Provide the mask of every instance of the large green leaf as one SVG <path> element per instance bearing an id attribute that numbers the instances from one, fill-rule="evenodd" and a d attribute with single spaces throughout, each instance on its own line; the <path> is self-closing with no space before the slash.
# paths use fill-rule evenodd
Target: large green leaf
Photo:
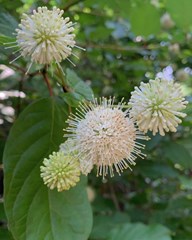
<path id="1" fill-rule="evenodd" d="M 130 217 L 125 213 L 124 213 L 116 212 L 118 213 L 107 215 L 98 215 L 94 217 L 93 226 L 93 228 L 90 236 L 91 240 L 98 239 L 100 239 L 101 240 L 106 238 L 108 234 L 108 231 L 109 231 L 113 229 L 114 227 L 120 225 L 118 224 L 126 223 L 130 221 Z M 107 232 L 106 229 L 108 230 Z"/>
<path id="2" fill-rule="evenodd" d="M 7 12 L 1 9 L 0 10 L 0 34 L 2 34 L 8 36 L 13 37 L 13 32 L 14 34 L 16 27 L 17 29 L 18 24 L 14 17 L 12 16 Z"/>
<path id="3" fill-rule="evenodd" d="M 13 238 L 12 239 L 11 235 L 6 227 L 6 218 L 3 206 L 3 203 L 0 202 L 0 239 L 5 240 L 12 240 Z"/>
<path id="4" fill-rule="evenodd" d="M 97 26 L 97 27 L 90 29 L 89 37 L 88 35 L 89 40 L 97 42 L 103 40 L 107 39 L 110 35 L 112 31 L 112 30 L 107 28 L 106 26 Z"/>
<path id="5" fill-rule="evenodd" d="M 176 0 L 178 1 L 172 0 L 167 0 L 165 4 L 165 5 L 173 20 L 174 20 L 178 27 L 182 28 L 181 29 L 186 31 L 191 30 L 192 26 L 192 16 L 191 12 L 192 6 L 192 1 L 190 0 Z"/>
<path id="6" fill-rule="evenodd" d="M 46 98 L 34 103 L 24 110 L 12 128 L 6 145 L 3 159 L 5 174 L 5 209 L 8 220 L 9 228 L 16 240 L 35 240 L 33 239 L 58 240 L 64 239 L 71 240 L 86 240 L 90 232 L 92 223 L 92 216 L 90 206 L 87 199 L 86 188 L 86 179 L 82 178 L 79 184 L 75 187 L 65 192 L 59 193 L 55 190 L 50 190 L 44 185 L 40 175 L 40 166 L 44 157 L 46 157 L 53 151 L 57 151 L 59 145 L 63 140 L 63 130 L 68 113 L 66 105 L 59 99 L 55 100 L 52 98 Z"/>
<path id="7" fill-rule="evenodd" d="M 132 28 L 132 30 L 136 35 L 140 35 L 147 36 L 151 34 L 158 34 L 160 31 L 160 13 L 157 8 L 156 8 L 147 0 L 138 0 L 136 1 L 130 1 L 130 4 L 126 6 L 121 10 L 123 11 L 125 18 L 127 14 L 127 16 L 130 20 Z"/>
<path id="8" fill-rule="evenodd" d="M 164 163 L 161 163 L 160 160 L 156 159 L 156 162 L 150 161 L 138 161 L 136 172 L 137 170 L 142 176 L 150 178 L 155 179 L 163 177 L 176 178 L 178 177 L 178 174 L 176 170 L 172 167 Z"/>
<path id="9" fill-rule="evenodd" d="M 136 224 L 131 224 L 127 223 L 129 224 L 124 224 L 120 226 L 115 228 L 111 231 L 107 240 L 150 240 L 148 239 L 155 240 L 171 240 L 170 233 L 170 231 L 165 227 L 161 225 L 151 225 L 147 226 L 143 224 L 138 223 Z"/>
<path id="10" fill-rule="evenodd" d="M 7 229 L 5 228 L 1 228 L 0 226 L 0 239 L 5 240 L 13 240 L 12 236 L 11 235 Z"/>
<path id="11" fill-rule="evenodd" d="M 172 163 L 181 165 L 182 167 L 187 168 L 192 168 L 192 157 L 187 149 L 182 145 L 174 142 L 175 143 L 167 143 L 165 147 L 164 145 L 162 150 L 164 154 Z"/>

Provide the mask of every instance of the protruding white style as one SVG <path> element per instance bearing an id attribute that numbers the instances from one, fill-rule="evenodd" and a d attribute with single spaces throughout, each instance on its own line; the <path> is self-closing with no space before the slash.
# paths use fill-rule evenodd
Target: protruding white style
<path id="1" fill-rule="evenodd" d="M 111 176 L 114 176 L 114 169 L 119 175 L 126 167 L 131 169 L 130 165 L 135 165 L 135 160 L 137 156 L 144 157 L 140 150 L 144 148 L 144 145 L 135 141 L 138 139 L 147 139 L 136 128 L 133 120 L 128 117 L 128 109 L 124 113 L 122 109 L 124 105 L 121 101 L 116 107 L 114 104 L 114 98 L 106 99 L 105 97 L 98 100 L 95 98 L 93 103 L 81 103 L 75 114 L 71 114 L 67 122 L 70 126 L 65 130 L 69 133 L 64 135 L 75 141 L 82 173 L 87 174 L 92 170 L 94 164 L 97 166 L 97 175 L 102 175 L 104 178 L 109 172 Z"/>
<path id="2" fill-rule="evenodd" d="M 188 103 L 183 96 L 180 84 L 176 83 L 172 80 L 160 79 L 150 80 L 149 83 L 141 83 L 139 87 L 135 87 L 135 91 L 131 93 L 132 95 L 129 104 L 131 107 L 130 114 L 137 123 L 139 129 L 145 133 L 149 130 L 153 132 L 153 136 L 154 135 L 159 132 L 163 137 L 165 134 L 165 132 L 176 132 L 176 127 L 182 122 L 180 118 L 184 118 L 187 114 L 180 112 L 180 111 L 186 108 L 186 104 Z"/>
<path id="3" fill-rule="evenodd" d="M 38 7 L 37 12 L 35 9 L 31 16 L 24 14 L 18 29 L 16 29 L 17 33 L 17 44 L 19 47 L 21 52 L 21 56 L 25 57 L 28 56 L 30 57 L 32 62 L 43 64 L 49 64 L 53 62 L 59 63 L 64 59 L 68 58 L 72 53 L 72 49 L 75 45 L 74 37 L 75 37 L 74 31 L 73 24 L 68 17 L 64 19 L 62 16 L 64 11 L 59 9 L 54 6 L 52 10 L 48 10 L 47 7 Z"/>

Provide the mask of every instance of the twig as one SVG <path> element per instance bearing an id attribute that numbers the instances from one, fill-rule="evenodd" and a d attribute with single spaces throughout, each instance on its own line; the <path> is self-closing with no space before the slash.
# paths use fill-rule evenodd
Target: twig
<path id="1" fill-rule="evenodd" d="M 26 77 L 25 73 L 23 73 L 20 80 L 19 79 L 19 84 L 18 89 L 19 93 L 23 91 L 23 83 Z M 21 100 L 20 93 L 18 97 L 17 108 L 17 115 L 19 115 L 21 111 Z"/>
<path id="2" fill-rule="evenodd" d="M 110 50 L 124 52 L 137 52 L 139 53 L 144 50 L 149 50 L 147 51 L 156 50 L 162 48 L 162 47 L 158 45 L 150 46 L 152 47 L 147 46 L 149 47 L 143 46 L 139 47 L 135 46 L 136 47 L 123 46 L 108 44 L 101 44 L 99 45 L 89 42 L 85 45 L 81 44 L 78 44 L 80 47 L 88 49 L 88 48 L 101 49 L 106 50 Z"/>
<path id="3" fill-rule="evenodd" d="M 41 72 L 44 80 L 48 88 L 50 96 L 53 96 L 53 92 L 51 87 L 47 74 L 47 72 L 46 65 Z"/>
<path id="4" fill-rule="evenodd" d="M 15 64 L 11 64 L 11 66 L 17 70 L 21 71 L 22 73 L 26 74 L 26 69 L 19 66 Z M 28 73 L 27 76 L 31 77 L 35 77 L 33 76 L 39 75 L 41 70 L 38 70 L 32 73 Z"/>
<path id="5" fill-rule="evenodd" d="M 15 68 L 15 69 L 20 71 L 25 74 L 26 73 L 26 69 L 23 68 L 17 65 L 12 63 L 11 66 Z"/>

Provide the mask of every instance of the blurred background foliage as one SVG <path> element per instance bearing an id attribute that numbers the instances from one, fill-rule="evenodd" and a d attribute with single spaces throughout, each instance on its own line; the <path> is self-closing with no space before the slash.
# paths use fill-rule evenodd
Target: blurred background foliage
<path id="1" fill-rule="evenodd" d="M 89 177 L 88 195 L 91 202 L 94 215 L 94 223 L 92 232 L 89 240 L 149 240 L 192 240 L 192 107 L 192 13 L 192 0 L 186 0 L 96 0 L 46 0 L 42 1 L 34 0 L 0 0 L 0 40 L 1 44 L 0 55 L 0 150 L 1 157 L 9 130 L 14 121 L 22 110 L 33 101 L 49 95 L 46 85 L 42 79 L 41 70 L 44 66 L 33 65 L 28 75 L 24 75 L 30 62 L 22 58 L 9 65 L 9 62 L 19 55 L 17 53 L 13 54 L 13 49 L 5 49 L 3 43 L 15 41 L 13 34 L 23 12 L 30 12 L 39 6 L 46 6 L 50 8 L 56 6 L 65 11 L 64 16 L 69 16 L 76 24 L 76 40 L 78 45 L 86 49 L 86 51 L 74 50 L 74 53 L 81 59 L 71 58 L 77 67 L 72 66 L 70 62 L 65 61 L 61 64 L 64 69 L 70 68 L 67 73 L 73 75 L 73 88 L 77 79 L 82 78 L 81 88 L 85 87 L 85 83 L 91 86 L 96 96 L 114 96 L 118 99 L 124 98 L 129 101 L 130 93 L 141 81 L 148 82 L 150 78 L 163 77 L 169 79 L 173 78 L 181 84 L 186 97 L 189 102 L 186 111 L 188 115 L 184 120 L 177 133 L 170 133 L 163 137 L 158 135 L 154 137 L 146 144 L 146 152 L 147 156 L 145 160 L 137 159 L 137 164 L 131 173 L 128 169 L 120 176 L 104 180 L 92 174 Z M 6 219 L 3 208 L 3 167 L 1 163 L 0 180 L 0 240 L 12 239 L 7 230 Z M 55 94 L 63 94 L 56 81 L 57 76 L 50 77 L 53 90 Z M 77 89 L 75 97 L 80 100 L 84 95 Z M 66 96 L 66 101 L 72 101 L 72 105 L 76 105 L 71 96 Z"/>

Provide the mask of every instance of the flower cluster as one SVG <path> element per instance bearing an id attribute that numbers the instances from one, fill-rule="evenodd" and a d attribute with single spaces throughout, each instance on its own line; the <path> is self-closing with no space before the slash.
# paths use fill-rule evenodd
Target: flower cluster
<path id="1" fill-rule="evenodd" d="M 75 37 L 74 31 L 73 24 L 68 17 L 64 19 L 62 16 L 64 11 L 59 9 L 55 7 L 51 10 L 48 10 L 47 7 L 40 7 L 36 10 L 38 11 L 34 10 L 31 16 L 24 14 L 18 29 L 16 29 L 17 33 L 17 43 L 21 51 L 21 55 L 25 57 L 28 56 L 30 57 L 32 62 L 43 64 L 49 64 L 54 61 L 58 63 L 67 58 L 72 54 L 72 49 L 75 45 L 74 37 Z"/>
<path id="2" fill-rule="evenodd" d="M 150 80 L 149 83 L 141 83 L 140 87 L 135 87 L 128 105 L 122 101 L 115 105 L 114 98 L 105 98 L 95 99 L 91 102 L 81 102 L 75 113 L 71 113 L 67 121 L 68 126 L 65 130 L 65 136 L 69 139 L 62 144 L 61 143 L 59 152 L 53 152 L 49 157 L 44 159 L 43 164 L 40 168 L 41 172 L 41 176 L 45 184 L 51 189 L 57 188 L 58 191 L 63 191 L 75 186 L 80 179 L 80 173 L 87 175 L 96 165 L 97 171 L 97 176 L 103 176 L 104 179 L 109 173 L 112 178 L 115 170 L 120 175 L 124 170 L 135 165 L 135 161 L 138 156 L 142 158 L 146 155 L 141 152 L 145 145 L 138 141 L 150 139 L 145 134 L 148 130 L 152 131 L 154 136 L 158 132 L 163 136 L 167 131 L 175 132 L 178 125 L 187 114 L 180 112 L 185 108 L 187 103 L 182 94 L 180 85 L 171 80 L 159 79 L 155 80 Z M 21 52 L 21 56 L 30 56 L 32 63 L 49 64 L 55 61 L 58 65 L 63 59 L 67 59 L 72 54 L 72 49 L 75 45 L 73 23 L 67 18 L 62 17 L 63 11 L 54 7 L 51 11 L 44 7 L 40 7 L 30 16 L 24 14 L 18 30 L 17 28 L 17 45 Z M 167 22 L 169 20 L 167 14 L 161 21 Z"/>
<path id="3" fill-rule="evenodd" d="M 140 88 L 136 87 L 132 94 L 129 104 L 132 108 L 122 111 L 126 104 L 122 101 L 115 105 L 114 98 L 104 98 L 96 99 L 92 102 L 84 102 L 80 104 L 75 113 L 71 113 L 67 121 L 68 125 L 65 136 L 69 139 L 65 143 L 60 145 L 60 152 L 51 154 L 49 159 L 45 159 L 44 164 L 41 168 L 43 180 L 51 189 L 57 187 L 59 192 L 75 185 L 79 179 L 80 172 L 86 175 L 91 172 L 95 165 L 97 168 L 97 176 L 103 176 L 103 178 L 109 173 L 111 177 L 114 176 L 114 170 L 120 175 L 123 170 L 135 165 L 135 161 L 138 156 L 142 158 L 145 156 L 142 152 L 144 145 L 138 142 L 138 139 L 147 140 L 149 138 L 143 135 L 149 130 L 152 131 L 154 135 L 158 132 L 162 135 L 169 131 L 175 132 L 178 125 L 181 121 L 180 119 L 187 115 L 181 112 L 186 106 L 187 102 L 184 99 L 179 84 L 163 79 L 158 79 L 154 80 L 150 80 L 149 83 L 141 83 Z M 138 130 L 136 124 L 140 127 Z"/>
<path id="4" fill-rule="evenodd" d="M 186 108 L 186 104 L 188 103 L 184 98 L 181 90 L 181 86 L 177 83 L 172 80 L 169 81 L 165 79 L 158 79 L 154 80 L 150 80 L 149 83 L 141 83 L 140 87 L 135 87 L 135 91 L 133 91 L 129 103 L 131 107 L 130 115 L 136 120 L 140 130 L 145 133 L 149 130 L 153 132 L 153 136 L 158 132 L 163 136 L 166 134 L 164 133 L 170 131 L 172 132 L 176 132 L 176 128 L 181 121 L 180 117 L 181 118 L 185 118 L 186 114 L 181 112 L 180 111 Z"/>

